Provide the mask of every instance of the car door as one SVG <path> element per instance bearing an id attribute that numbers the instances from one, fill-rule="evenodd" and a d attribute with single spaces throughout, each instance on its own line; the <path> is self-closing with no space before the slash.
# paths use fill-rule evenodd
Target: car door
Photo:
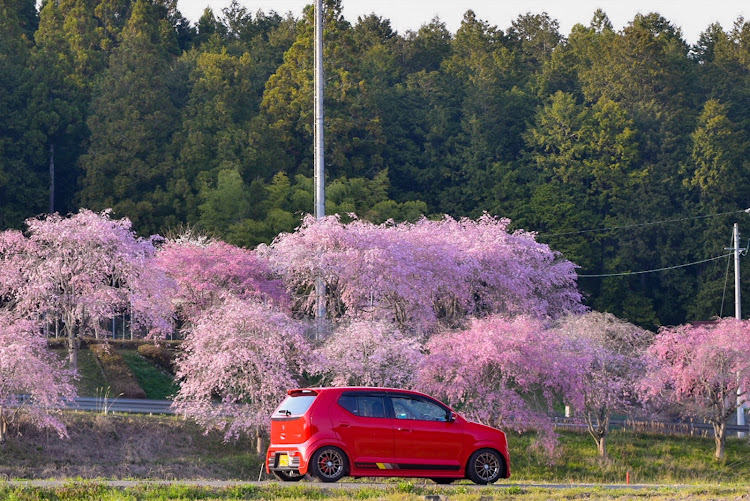
<path id="1" fill-rule="evenodd" d="M 461 424 L 451 420 L 451 411 L 446 407 L 433 400 L 419 396 L 404 394 L 393 394 L 388 398 L 394 414 L 395 440 L 395 462 L 400 469 L 447 472 L 454 471 L 458 472 L 461 468 L 460 461 L 463 445 L 463 430 Z"/>
<path id="2" fill-rule="evenodd" d="M 390 469 L 394 456 L 394 432 L 393 421 L 386 411 L 385 393 L 345 392 L 338 398 L 337 408 L 331 415 L 333 429 L 338 434 L 357 469 Z"/>

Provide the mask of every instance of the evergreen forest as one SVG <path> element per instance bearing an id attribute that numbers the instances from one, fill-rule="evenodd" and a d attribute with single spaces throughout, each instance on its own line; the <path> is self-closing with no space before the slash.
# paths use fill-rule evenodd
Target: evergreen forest
<path id="1" fill-rule="evenodd" d="M 733 297 L 729 251 L 733 222 L 750 234 L 750 161 L 750 23 L 738 18 L 733 26 L 708 25 L 695 45 L 687 44 L 679 28 L 657 13 L 637 16 L 621 29 L 613 27 L 605 12 L 597 11 L 565 35 L 546 13 L 526 13 L 504 27 L 493 26 L 467 11 L 458 30 L 452 34 L 440 19 L 425 20 L 420 30 L 396 33 L 388 20 L 374 15 L 347 22 L 341 0 L 325 0 L 326 211 L 380 223 L 447 216 L 476 218 L 485 213 L 511 219 L 512 227 L 538 232 L 538 238 L 579 266 L 579 285 L 589 308 L 609 312 L 647 328 L 732 315 Z M 236 2 L 218 13 L 207 9 L 194 25 L 181 15 L 174 0 L 43 0 L 0 0 L 0 229 L 23 228 L 25 219 L 44 213 L 113 209 L 114 217 L 129 217 L 139 235 L 176 233 L 189 227 L 236 245 L 252 248 L 296 227 L 313 208 L 313 6 L 298 15 L 254 12 Z"/>

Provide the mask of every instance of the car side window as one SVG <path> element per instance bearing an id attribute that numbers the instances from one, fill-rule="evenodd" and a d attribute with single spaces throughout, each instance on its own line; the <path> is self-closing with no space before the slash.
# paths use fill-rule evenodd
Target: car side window
<path id="1" fill-rule="evenodd" d="M 391 401 L 393 406 L 396 419 L 435 421 L 448 421 L 448 413 L 446 409 L 434 403 L 424 399 L 402 396 L 392 396 Z"/>
<path id="2" fill-rule="evenodd" d="M 345 409 L 356 416 L 366 417 L 385 418 L 386 416 L 383 398 L 379 396 L 351 395 L 342 395 L 337 402 Z"/>
<path id="3" fill-rule="evenodd" d="M 383 418 L 385 417 L 385 408 L 382 397 L 362 396 L 357 397 L 359 413 L 359 416 Z"/>
<path id="4" fill-rule="evenodd" d="M 359 415 L 357 403 L 357 399 L 353 396 L 343 395 L 338 400 L 339 405 L 352 414 Z"/>

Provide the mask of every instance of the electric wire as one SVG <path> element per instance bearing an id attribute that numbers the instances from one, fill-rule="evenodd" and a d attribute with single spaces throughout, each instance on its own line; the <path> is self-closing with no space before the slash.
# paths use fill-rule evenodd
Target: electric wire
<path id="1" fill-rule="evenodd" d="M 594 229 L 556 233 L 538 233 L 537 236 L 551 237 L 572 235 L 599 232 L 609 231 L 656 225 L 698 219 L 704 219 L 740 213 L 749 213 L 750 209 L 742 209 L 733 211 L 711 214 L 688 217 L 632 224 L 628 225 L 616 226 Z"/>
<path id="2" fill-rule="evenodd" d="M 613 277 L 644 274 L 664 271 L 687 267 L 721 259 L 732 255 L 731 253 L 685 264 L 655 269 L 631 272 L 627 272 L 606 274 L 578 274 L 578 278 L 592 278 Z"/>

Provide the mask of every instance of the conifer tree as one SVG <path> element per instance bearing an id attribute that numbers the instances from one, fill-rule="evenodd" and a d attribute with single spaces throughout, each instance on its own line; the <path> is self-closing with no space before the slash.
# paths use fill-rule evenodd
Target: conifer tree
<path id="1" fill-rule="evenodd" d="M 80 158 L 85 175 L 79 201 L 85 206 L 100 210 L 111 207 L 120 216 L 128 216 L 140 232 L 155 232 L 160 228 L 175 224 L 177 220 L 165 194 L 169 168 L 165 152 L 176 124 L 177 115 L 168 84 L 171 58 L 169 44 L 172 40 L 164 40 L 159 28 L 159 20 L 154 14 L 154 6 L 144 0 L 138 0 L 133 7 L 131 16 L 121 35 L 121 44 L 113 51 L 108 67 L 96 87 L 92 102 L 92 113 L 88 120 L 91 136 L 88 152 Z"/>

